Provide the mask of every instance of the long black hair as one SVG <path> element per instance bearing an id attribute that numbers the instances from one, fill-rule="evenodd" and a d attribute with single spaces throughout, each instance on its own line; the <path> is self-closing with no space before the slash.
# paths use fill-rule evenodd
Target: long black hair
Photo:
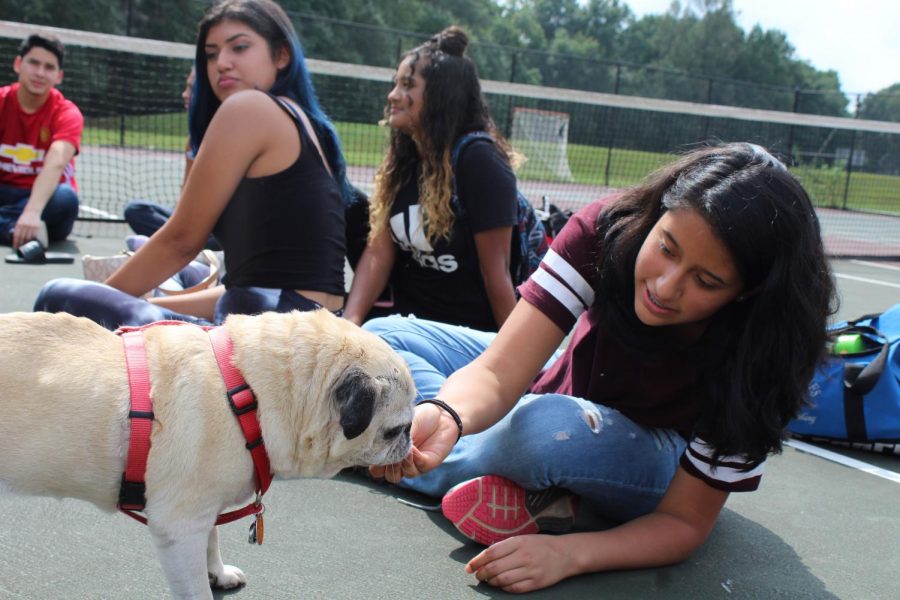
<path id="1" fill-rule="evenodd" d="M 780 451 L 784 428 L 804 403 L 807 386 L 824 349 L 827 321 L 836 308 L 834 288 L 814 208 L 804 188 L 782 163 L 762 147 L 744 142 L 696 149 L 651 175 L 644 183 L 628 190 L 597 218 L 599 279 L 597 294 L 603 326 L 624 345 L 636 351 L 658 356 L 669 349 L 660 329 L 642 325 L 634 312 L 635 264 L 640 247 L 664 211 L 693 210 L 702 216 L 729 250 L 744 285 L 744 294 L 715 313 L 698 344 L 693 345 L 706 404 L 696 433 L 715 448 L 716 456 L 740 454 L 761 461 L 768 453 Z"/>
<path id="2" fill-rule="evenodd" d="M 409 51 L 402 59 L 411 58 L 412 75 L 418 68 L 425 83 L 423 101 L 421 139 L 415 140 L 407 133 L 392 129 L 388 150 L 376 176 L 376 185 L 371 202 L 370 221 L 370 239 L 376 235 L 387 222 L 393 200 L 399 189 L 415 175 L 417 164 L 422 163 L 418 183 L 426 230 L 430 241 L 448 236 L 454 222 L 450 204 L 452 179 L 451 152 L 455 141 L 464 134 L 473 131 L 486 131 L 495 139 L 495 146 L 509 162 L 513 152 L 496 127 L 481 89 L 476 66 L 465 53 L 469 39 L 461 28 L 453 25 L 433 36 L 425 43 Z M 390 104 L 385 108 L 385 119 L 389 116 Z"/>
<path id="3" fill-rule="evenodd" d="M 195 79 L 189 112 L 190 143 L 195 154 L 214 115 L 221 103 L 214 94 L 207 75 L 206 39 L 211 28 L 223 21 L 230 20 L 237 21 L 245 24 L 266 40 L 273 60 L 280 49 L 286 48 L 290 56 L 289 64 L 278 72 L 272 88 L 267 91 L 273 95 L 288 97 L 298 104 L 309 119 L 336 180 L 341 184 L 344 200 L 349 203 L 352 196 L 352 190 L 346 174 L 346 164 L 335 128 L 319 104 L 305 60 L 300 41 L 290 20 L 280 6 L 270 0 L 223 0 L 209 8 L 199 23 L 195 53 Z"/>

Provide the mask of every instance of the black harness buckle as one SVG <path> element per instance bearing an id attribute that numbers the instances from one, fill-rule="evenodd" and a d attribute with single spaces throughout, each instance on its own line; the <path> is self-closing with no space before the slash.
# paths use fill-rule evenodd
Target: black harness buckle
<path id="1" fill-rule="evenodd" d="M 118 506 L 121 509 L 136 510 L 143 510 L 146 505 L 145 489 L 146 487 L 144 482 L 134 482 L 126 480 L 123 472 L 120 488 Z"/>
<path id="2" fill-rule="evenodd" d="M 228 390 L 227 390 L 226 395 L 232 410 L 236 416 L 240 416 L 246 413 L 256 410 L 258 406 L 255 396 L 247 383 L 245 383 Z M 237 407 L 234 401 L 234 396 L 248 390 L 249 390 L 254 400 L 243 407 Z"/>

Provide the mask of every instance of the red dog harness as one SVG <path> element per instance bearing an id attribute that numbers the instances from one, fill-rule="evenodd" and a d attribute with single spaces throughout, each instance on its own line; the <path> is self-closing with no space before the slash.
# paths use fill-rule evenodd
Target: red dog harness
<path id="1" fill-rule="evenodd" d="M 123 327 L 115 332 L 123 338 L 129 382 L 131 402 L 130 412 L 131 430 L 126 468 L 122 478 L 118 506 L 119 510 L 146 525 L 147 518 L 134 512 L 143 510 L 146 504 L 144 478 L 151 442 L 150 437 L 153 419 L 148 362 L 143 337 L 144 328 L 160 325 L 189 325 L 180 321 L 161 321 L 140 327 Z M 251 389 L 232 362 L 233 347 L 231 339 L 224 327 L 202 327 L 208 333 L 216 360 L 225 383 L 227 400 L 240 425 L 254 464 L 256 480 L 256 497 L 254 502 L 240 509 L 219 515 L 215 525 L 228 523 L 249 515 L 256 515 L 256 521 L 251 525 L 250 542 L 262 544 L 263 538 L 262 514 L 265 509 L 260 499 L 270 486 L 272 479 L 270 463 L 265 448 L 257 415 L 257 402 Z"/>

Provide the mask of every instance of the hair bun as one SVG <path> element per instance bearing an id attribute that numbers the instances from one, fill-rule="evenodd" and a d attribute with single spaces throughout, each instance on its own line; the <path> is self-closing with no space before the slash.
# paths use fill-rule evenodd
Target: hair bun
<path id="1" fill-rule="evenodd" d="M 439 33 L 432 37 L 432 42 L 437 46 L 439 50 L 447 54 L 455 56 L 462 56 L 466 50 L 469 40 L 468 35 L 459 27 L 454 25 L 446 28 Z"/>

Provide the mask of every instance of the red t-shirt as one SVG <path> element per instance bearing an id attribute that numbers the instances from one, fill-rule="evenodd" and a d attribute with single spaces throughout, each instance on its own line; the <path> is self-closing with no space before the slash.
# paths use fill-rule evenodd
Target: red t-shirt
<path id="1" fill-rule="evenodd" d="M 727 456 L 713 462 L 711 449 L 693 430 L 703 408 L 703 394 L 698 387 L 699 375 L 688 354 L 673 352 L 662 360 L 645 362 L 630 354 L 603 330 L 595 297 L 597 270 L 596 246 L 597 242 L 596 221 L 602 209 L 616 197 L 609 197 L 594 202 L 575 213 L 554 241 L 539 268 L 519 289 L 522 299 L 541 311 L 564 331 L 573 331 L 563 355 L 532 385 L 533 393 L 558 393 L 584 399 L 613 408 L 637 423 L 648 427 L 676 429 L 684 434 L 690 442 L 680 462 L 685 470 L 714 487 L 728 491 L 751 491 L 758 487 L 764 464 L 751 462 L 740 456 Z"/>
<path id="2" fill-rule="evenodd" d="M 84 118 L 77 106 L 66 98 L 57 89 L 51 89 L 48 98 L 38 111 L 32 114 L 26 113 L 20 106 L 17 95 L 19 83 L 0 87 L 0 185 L 29 189 L 33 186 L 35 178 L 43 168 L 45 155 L 51 144 L 58 140 L 70 142 L 79 152 Z M 74 175 L 75 167 L 74 157 L 61 174 L 60 183 L 67 183 L 78 190 Z"/>

